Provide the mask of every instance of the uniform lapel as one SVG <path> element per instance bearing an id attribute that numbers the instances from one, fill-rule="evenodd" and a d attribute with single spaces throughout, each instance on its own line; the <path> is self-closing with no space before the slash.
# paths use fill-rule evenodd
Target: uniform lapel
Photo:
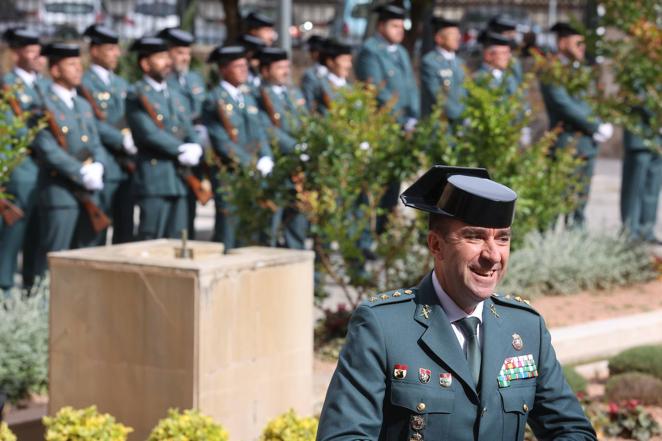
<path id="1" fill-rule="evenodd" d="M 504 360 L 510 352 L 511 336 L 505 334 L 502 318 L 497 307 L 490 298 L 485 301 L 483 311 L 481 334 L 482 334 L 482 362 L 480 380 L 481 386 L 484 388 L 495 384 Z"/>
<path id="2" fill-rule="evenodd" d="M 419 295 L 419 302 L 417 306 L 414 319 L 427 328 L 422 335 L 420 341 L 425 346 L 438 358 L 439 362 L 455 374 L 473 393 L 477 399 L 476 386 L 471 374 L 468 363 L 446 314 L 440 304 L 431 280 L 432 272 L 426 276 L 418 287 Z M 429 305 L 429 311 L 426 318 L 424 308 Z"/>

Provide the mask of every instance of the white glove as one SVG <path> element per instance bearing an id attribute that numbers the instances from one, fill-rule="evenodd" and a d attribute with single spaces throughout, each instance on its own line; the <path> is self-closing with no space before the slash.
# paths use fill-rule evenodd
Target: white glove
<path id="1" fill-rule="evenodd" d="M 614 130 L 612 123 L 603 123 L 598 126 L 597 131 L 593 134 L 593 138 L 596 142 L 601 143 L 605 142 L 611 138 L 613 134 Z"/>
<path id="2" fill-rule="evenodd" d="M 83 185 L 87 190 L 91 191 L 95 191 L 103 189 L 103 175 L 104 169 L 102 164 L 98 162 L 93 162 L 95 163 L 86 164 L 81 167 L 80 172 L 82 180 Z"/>
<path id="3" fill-rule="evenodd" d="M 408 118 L 408 119 L 405 124 L 404 127 L 405 132 L 410 132 L 414 130 L 417 124 L 418 120 L 415 118 Z"/>
<path id="4" fill-rule="evenodd" d="M 130 155 L 135 155 L 137 152 L 137 148 L 135 145 L 131 132 L 128 130 L 124 130 L 122 131 L 123 137 L 122 144 L 125 151 L 127 153 Z"/>
<path id="5" fill-rule="evenodd" d="M 205 149 L 209 147 L 211 145 L 207 127 L 201 124 L 197 124 L 193 126 L 196 132 L 201 143 L 201 146 Z"/>
<path id="6" fill-rule="evenodd" d="M 272 170 L 274 166 L 274 162 L 271 158 L 267 156 L 263 156 L 257 161 L 256 168 L 259 170 L 263 177 L 268 175 Z"/>
<path id="7" fill-rule="evenodd" d="M 186 143 L 179 146 L 177 150 L 181 153 L 178 156 L 178 160 L 182 165 L 189 166 L 194 166 L 198 164 L 201 156 L 203 152 L 202 148 L 199 144 L 191 143 Z"/>
<path id="8" fill-rule="evenodd" d="M 523 146 L 527 146 L 531 144 L 532 138 L 532 131 L 530 127 L 524 127 L 521 129 L 520 136 L 520 144 Z"/>

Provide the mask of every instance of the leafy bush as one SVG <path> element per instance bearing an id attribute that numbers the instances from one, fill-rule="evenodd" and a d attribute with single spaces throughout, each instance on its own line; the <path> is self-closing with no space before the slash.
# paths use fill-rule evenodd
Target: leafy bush
<path id="1" fill-rule="evenodd" d="M 605 394 L 608 399 L 615 402 L 635 399 L 645 405 L 662 405 L 662 380 L 651 375 L 633 372 L 611 376 L 606 384 Z"/>
<path id="2" fill-rule="evenodd" d="M 570 366 L 564 366 L 563 369 L 564 374 L 567 381 L 572 390 L 576 394 L 582 394 L 586 392 L 587 380 L 581 375 L 576 371 L 576 369 Z"/>
<path id="3" fill-rule="evenodd" d="M 169 409 L 167 418 L 162 419 L 152 431 L 147 441 L 228 441 L 229 437 L 227 431 L 221 426 L 214 422 L 212 418 L 201 414 L 195 410 L 186 410 L 182 413 L 175 409 Z"/>
<path id="4" fill-rule="evenodd" d="M 6 423 L 0 423 L 0 441 L 16 441 L 16 437 L 11 431 L 7 425 Z"/>
<path id="5" fill-rule="evenodd" d="M 265 428 L 261 436 L 261 441 L 315 441 L 318 425 L 318 419 L 313 417 L 299 417 L 291 408 L 289 411 L 278 417 L 270 421 Z"/>
<path id="6" fill-rule="evenodd" d="M 613 357 L 609 361 L 609 367 L 610 375 L 616 375 L 624 373 L 638 372 L 651 375 L 662 380 L 662 345 L 646 345 L 628 349 Z"/>
<path id="7" fill-rule="evenodd" d="M 108 414 L 100 414 L 97 410 L 96 406 L 91 406 L 87 408 L 78 410 L 69 407 L 65 407 L 59 410 L 54 417 L 44 417 L 43 422 L 46 430 L 45 441 L 51 441 L 126 441 L 128 434 L 134 430 L 116 422 L 114 418 Z"/>
<path id="8" fill-rule="evenodd" d="M 605 428 L 605 433 L 610 436 L 616 436 L 639 441 L 647 441 L 652 437 L 660 433 L 660 427 L 651 414 L 644 409 L 636 400 L 630 400 L 619 404 L 614 402 L 609 404 L 609 422 Z"/>
<path id="9" fill-rule="evenodd" d="M 625 285 L 652 280 L 655 276 L 651 259 L 645 247 L 633 243 L 623 236 L 611 236 L 600 233 L 592 233 L 579 229 L 541 232 L 533 232 L 526 237 L 522 246 L 511 254 L 509 262 L 509 269 L 500 286 L 502 291 L 524 293 L 530 298 L 545 294 L 571 294 L 581 290 L 609 289 L 615 286 Z"/>
<path id="10" fill-rule="evenodd" d="M 10 291 L 4 301 L 0 300 L 0 363 L 0 388 L 7 396 L 8 401 L 15 403 L 27 398 L 32 393 L 42 393 L 46 391 L 48 379 L 48 294 L 46 288 L 42 286 L 33 297 L 27 298 L 17 289 Z"/>

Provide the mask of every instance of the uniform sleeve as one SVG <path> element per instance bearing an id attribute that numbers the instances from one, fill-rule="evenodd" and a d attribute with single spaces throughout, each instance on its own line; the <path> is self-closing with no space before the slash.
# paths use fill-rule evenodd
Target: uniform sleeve
<path id="1" fill-rule="evenodd" d="M 316 88 L 317 90 L 318 83 L 317 79 L 311 68 L 303 74 L 301 85 L 301 89 L 305 99 L 307 108 L 311 112 L 315 110 Z"/>
<path id="2" fill-rule="evenodd" d="M 440 79 L 433 63 L 428 58 L 424 57 L 421 66 L 421 113 L 424 117 L 430 114 L 436 102 L 437 95 L 440 88 Z"/>
<path id="3" fill-rule="evenodd" d="M 386 387 L 386 353 L 384 337 L 380 325 L 370 307 L 360 306 L 353 314 L 348 331 L 346 344 L 341 353 L 336 370 L 332 378 L 321 414 L 316 441 L 363 440 L 375 440 L 379 438 L 382 425 L 383 406 Z"/>
<path id="4" fill-rule="evenodd" d="M 411 59 L 408 52 L 404 47 L 399 47 L 407 63 L 407 68 L 408 76 L 407 74 L 408 88 L 409 90 L 407 94 L 408 104 L 408 117 L 418 119 L 420 116 L 420 98 L 419 91 L 411 63 Z"/>
<path id="5" fill-rule="evenodd" d="M 569 386 L 566 380 L 551 343 L 551 337 L 541 316 L 540 321 L 541 334 L 540 353 L 538 366 L 539 376 L 536 389 L 535 404 L 529 415 L 528 421 L 538 439 L 542 441 L 550 440 L 559 441 L 597 441 L 595 432 L 585 415 L 575 395 Z"/>
<path id="6" fill-rule="evenodd" d="M 377 54 L 370 50 L 363 48 L 360 52 L 355 63 L 356 69 L 356 75 L 359 80 L 376 85 L 380 83 L 384 78 Z"/>
<path id="7" fill-rule="evenodd" d="M 170 155 L 174 158 L 178 155 L 178 147 L 183 143 L 179 139 L 166 131 L 159 128 L 143 108 L 136 95 L 132 94 L 127 97 L 126 104 L 126 108 L 127 122 L 131 130 L 136 144 L 139 148 L 144 147 Z"/>
<path id="8" fill-rule="evenodd" d="M 36 135 L 33 146 L 36 150 L 39 157 L 47 167 L 58 172 L 59 174 L 76 183 L 82 186 L 82 179 L 80 174 L 80 170 L 83 164 L 78 160 L 61 148 L 49 128 L 44 128 Z"/>
<path id="9" fill-rule="evenodd" d="M 565 88 L 557 85 L 547 84 L 541 84 L 541 90 L 546 99 L 546 103 L 554 108 L 559 114 L 560 119 L 568 123 L 587 134 L 591 135 L 596 132 L 599 124 L 597 121 L 592 119 L 592 113 L 585 108 L 578 106 L 573 101 Z"/>
<path id="10" fill-rule="evenodd" d="M 212 147 L 216 153 L 225 161 L 229 161 L 230 158 L 234 157 L 238 159 L 241 164 L 249 164 L 251 159 L 247 154 L 244 149 L 230 139 L 229 135 L 219 120 L 218 111 L 218 104 L 215 98 L 211 95 L 204 101 L 202 116 L 203 123 L 207 128 Z"/>
<path id="11" fill-rule="evenodd" d="M 122 145 L 123 141 L 123 136 L 121 131 L 114 126 L 104 121 L 96 119 L 96 125 L 99 136 L 104 146 L 116 152 L 123 152 L 123 147 Z"/>

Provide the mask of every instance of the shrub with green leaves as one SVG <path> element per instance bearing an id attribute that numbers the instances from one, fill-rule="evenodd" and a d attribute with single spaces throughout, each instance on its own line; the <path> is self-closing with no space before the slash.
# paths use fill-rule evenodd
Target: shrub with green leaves
<path id="1" fill-rule="evenodd" d="M 605 426 L 604 431 L 608 436 L 619 437 L 641 441 L 648 441 L 654 436 L 661 433 L 659 425 L 651 414 L 643 408 L 637 400 L 631 400 L 619 403 L 611 402 L 609 405 L 609 423 Z"/>
<path id="2" fill-rule="evenodd" d="M 574 367 L 568 366 L 564 366 L 563 371 L 567 382 L 572 390 L 575 394 L 586 393 L 587 381 L 581 374 L 580 375 Z"/>
<path id="3" fill-rule="evenodd" d="M 270 421 L 265 428 L 260 439 L 262 441 L 315 441 L 319 422 L 317 418 L 313 417 L 300 417 L 291 408 L 289 411 Z"/>
<path id="4" fill-rule="evenodd" d="M 43 286 L 30 298 L 25 297 L 23 293 L 17 289 L 10 291 L 0 303 L 0 370 L 0 388 L 7 396 L 9 402 L 17 403 L 21 400 L 28 398 L 31 393 L 43 393 L 47 390 L 48 378 L 48 290 Z"/>
<path id="5" fill-rule="evenodd" d="M 215 422 L 211 417 L 203 415 L 198 410 L 185 410 L 183 413 L 176 409 L 169 409 L 168 416 L 160 421 L 150 434 L 148 441 L 228 441 L 229 436 L 226 430 L 220 425 Z"/>
<path id="6" fill-rule="evenodd" d="M 540 295 L 564 295 L 586 290 L 608 289 L 617 286 L 627 285 L 652 280 L 656 276 L 650 256 L 645 247 L 632 242 L 623 236 L 615 236 L 578 229 L 549 231 L 545 233 L 532 232 L 525 239 L 523 245 L 512 253 L 509 260 L 509 270 L 499 286 L 500 291 L 519 294 L 531 298 Z"/>
<path id="7" fill-rule="evenodd" d="M 650 375 L 637 372 L 629 372 L 610 377 L 605 386 L 605 396 L 611 401 L 617 402 L 627 400 L 637 400 L 645 405 L 651 405 L 662 406 L 662 380 Z"/>
<path id="8" fill-rule="evenodd" d="M 54 417 L 43 417 L 43 423 L 46 429 L 45 440 L 48 441 L 126 441 L 128 434 L 134 430 L 115 421 L 115 418 L 108 414 L 102 414 L 98 412 L 96 406 L 91 406 L 84 409 L 74 409 L 71 407 L 65 407 L 59 410 Z"/>
<path id="9" fill-rule="evenodd" d="M 16 437 L 11 431 L 7 425 L 7 424 L 3 422 L 4 423 L 0 423 L 0 441 L 16 441 Z"/>
<path id="10" fill-rule="evenodd" d="M 609 369 L 610 375 L 616 375 L 624 373 L 638 372 L 651 375 L 662 380 L 662 345 L 645 345 L 626 350 L 609 359 Z"/>

